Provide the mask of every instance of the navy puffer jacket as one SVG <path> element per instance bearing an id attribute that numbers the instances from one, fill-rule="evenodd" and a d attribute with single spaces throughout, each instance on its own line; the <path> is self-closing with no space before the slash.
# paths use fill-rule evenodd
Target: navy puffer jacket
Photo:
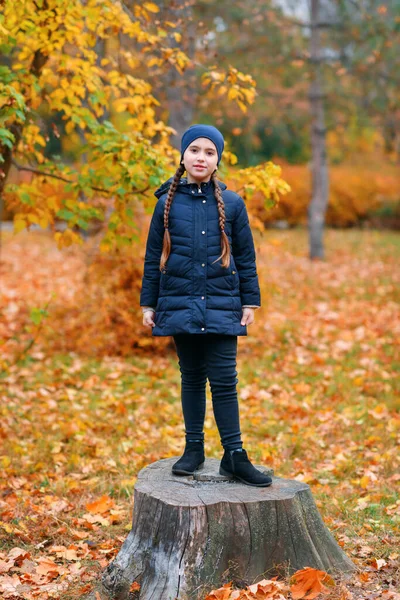
<path id="1" fill-rule="evenodd" d="M 147 239 L 140 305 L 155 307 L 155 325 L 152 329 L 152 336 L 170 336 L 184 333 L 199 334 L 213 333 L 242 336 L 247 334 L 247 327 L 241 325 L 242 305 L 261 306 L 261 301 L 254 244 L 245 203 L 239 195 L 229 190 L 224 183 L 219 182 L 225 206 L 225 232 L 229 240 L 231 249 L 230 268 L 221 267 L 221 260 L 212 264 L 221 255 L 221 233 L 219 225 L 219 215 L 212 182 L 188 183 L 186 177 L 180 180 L 171 205 L 169 216 L 169 230 L 171 238 L 171 251 L 163 272 L 159 269 L 164 235 L 164 206 L 172 177 L 156 190 L 155 194 L 158 199 L 152 218 Z"/>

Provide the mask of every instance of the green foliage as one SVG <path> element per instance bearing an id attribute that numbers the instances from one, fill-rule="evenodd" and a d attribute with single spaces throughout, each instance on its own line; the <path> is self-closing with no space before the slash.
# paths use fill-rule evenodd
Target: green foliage
<path id="1" fill-rule="evenodd" d="M 13 74 L 7 66 L 0 66 L 0 147 L 5 146 L 11 150 L 15 142 L 15 135 L 8 129 L 11 122 L 23 123 L 26 118 L 25 112 L 26 106 L 24 98 L 16 89 L 13 85 L 14 78 Z M 4 162 L 2 155 L 0 154 L 0 162 Z"/>

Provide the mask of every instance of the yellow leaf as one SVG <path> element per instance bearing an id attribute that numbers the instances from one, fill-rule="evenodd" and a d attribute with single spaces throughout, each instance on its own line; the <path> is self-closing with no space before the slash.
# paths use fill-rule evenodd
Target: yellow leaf
<path id="1" fill-rule="evenodd" d="M 76 233 L 68 229 L 63 232 L 55 232 L 54 238 L 56 242 L 59 249 L 70 246 L 75 243 L 80 245 L 84 244 L 82 238 Z"/>
<path id="2" fill-rule="evenodd" d="M 27 224 L 25 220 L 23 219 L 14 219 L 14 232 L 17 233 L 18 233 L 27 227 Z"/>
<path id="3" fill-rule="evenodd" d="M 3 456 L 2 459 L 2 464 L 4 468 L 9 467 L 11 463 L 11 458 L 8 456 Z"/>
<path id="4" fill-rule="evenodd" d="M 227 88 L 228 87 L 223 85 L 219 87 L 218 92 L 217 92 L 219 96 L 221 96 L 226 93 Z"/>
<path id="5" fill-rule="evenodd" d="M 46 143 L 44 139 L 41 135 L 37 135 L 35 138 L 35 142 L 44 147 L 46 146 Z"/>
<path id="6" fill-rule="evenodd" d="M 75 124 L 71 121 L 70 121 L 66 124 L 65 129 L 66 133 L 68 134 L 72 132 L 75 128 Z"/>
<path id="7" fill-rule="evenodd" d="M 47 202 L 48 208 L 54 211 L 57 211 L 59 208 L 59 203 L 56 196 L 51 196 L 47 198 Z"/>
<path id="8" fill-rule="evenodd" d="M 14 532 L 14 528 L 10 526 L 6 523 L 2 521 L 0 521 L 0 527 L 2 527 L 6 532 L 11 534 L 12 533 Z"/>
<path id="9" fill-rule="evenodd" d="M 231 152 L 227 151 L 224 151 L 224 160 L 228 162 L 229 164 L 233 165 L 237 164 L 238 160 L 237 156 Z"/>
<path id="10" fill-rule="evenodd" d="M 162 64 L 162 60 L 158 58 L 154 57 L 148 61 L 147 66 L 150 67 L 154 65 L 160 65 Z"/>
<path id="11" fill-rule="evenodd" d="M 255 90 L 250 90 L 245 88 L 241 88 L 241 93 L 245 96 L 248 103 L 250 104 L 254 102 L 255 92 Z"/>
<path id="12" fill-rule="evenodd" d="M 144 5 L 143 5 L 146 10 L 150 12 L 157 13 L 159 12 L 159 7 L 155 4 L 151 2 L 145 2 Z"/>
<path id="13" fill-rule="evenodd" d="M 109 242 L 105 241 L 101 241 L 100 246 L 100 250 L 105 253 L 110 251 L 111 249 L 111 245 Z"/>
<path id="14" fill-rule="evenodd" d="M 238 90 L 234 88 L 230 88 L 228 92 L 228 99 L 231 100 L 235 99 L 238 95 Z"/>

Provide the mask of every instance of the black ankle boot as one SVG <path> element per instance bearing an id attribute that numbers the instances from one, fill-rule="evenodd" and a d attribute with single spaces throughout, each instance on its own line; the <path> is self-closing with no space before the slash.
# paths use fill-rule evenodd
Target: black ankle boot
<path id="1" fill-rule="evenodd" d="M 180 459 L 172 466 L 172 473 L 176 475 L 192 475 L 198 469 L 202 468 L 205 462 L 204 443 L 200 441 L 201 442 L 186 442 L 184 453 Z"/>
<path id="2" fill-rule="evenodd" d="M 272 484 L 272 478 L 258 470 L 253 466 L 248 458 L 246 450 L 242 449 L 241 451 L 230 450 L 232 451 L 225 450 L 220 466 L 219 474 L 232 477 L 248 485 L 260 487 L 266 487 Z"/>

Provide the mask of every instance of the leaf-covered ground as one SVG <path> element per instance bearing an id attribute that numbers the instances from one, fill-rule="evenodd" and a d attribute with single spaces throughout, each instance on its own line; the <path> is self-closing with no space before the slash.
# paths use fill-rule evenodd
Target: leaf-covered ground
<path id="1" fill-rule="evenodd" d="M 324 521 L 359 569 L 349 583 L 337 585 L 330 597 L 395 599 L 399 583 L 400 500 L 399 443 L 400 236 L 396 233 L 363 231 L 326 231 L 327 262 L 310 262 L 307 257 L 307 232 L 297 230 L 284 232 L 268 231 L 256 241 L 263 308 L 257 310 L 247 337 L 238 338 L 238 388 L 244 446 L 253 462 L 271 466 L 277 475 L 309 482 Z M 35 336 L 35 326 L 26 331 L 26 314 L 48 300 L 53 290 L 67 301 L 82 284 L 84 257 L 77 252 L 59 252 L 47 234 L 34 232 L 6 236 L 2 252 L 1 342 L 2 364 L 0 419 L 0 595 L 6 598 L 80 598 L 98 579 L 100 572 L 118 551 L 131 526 L 133 491 L 138 471 L 153 460 L 181 455 L 184 432 L 181 412 L 179 371 L 173 347 L 167 345 L 161 353 L 136 353 L 126 359 L 112 357 L 92 358 L 75 353 L 49 354 L 40 338 L 17 364 L 13 364 L 19 337 Z M 223 456 L 207 389 L 208 402 L 205 428 L 207 456 Z M 138 328 L 143 319 L 138 308 Z M 43 327 L 51 327 L 51 315 Z"/>

